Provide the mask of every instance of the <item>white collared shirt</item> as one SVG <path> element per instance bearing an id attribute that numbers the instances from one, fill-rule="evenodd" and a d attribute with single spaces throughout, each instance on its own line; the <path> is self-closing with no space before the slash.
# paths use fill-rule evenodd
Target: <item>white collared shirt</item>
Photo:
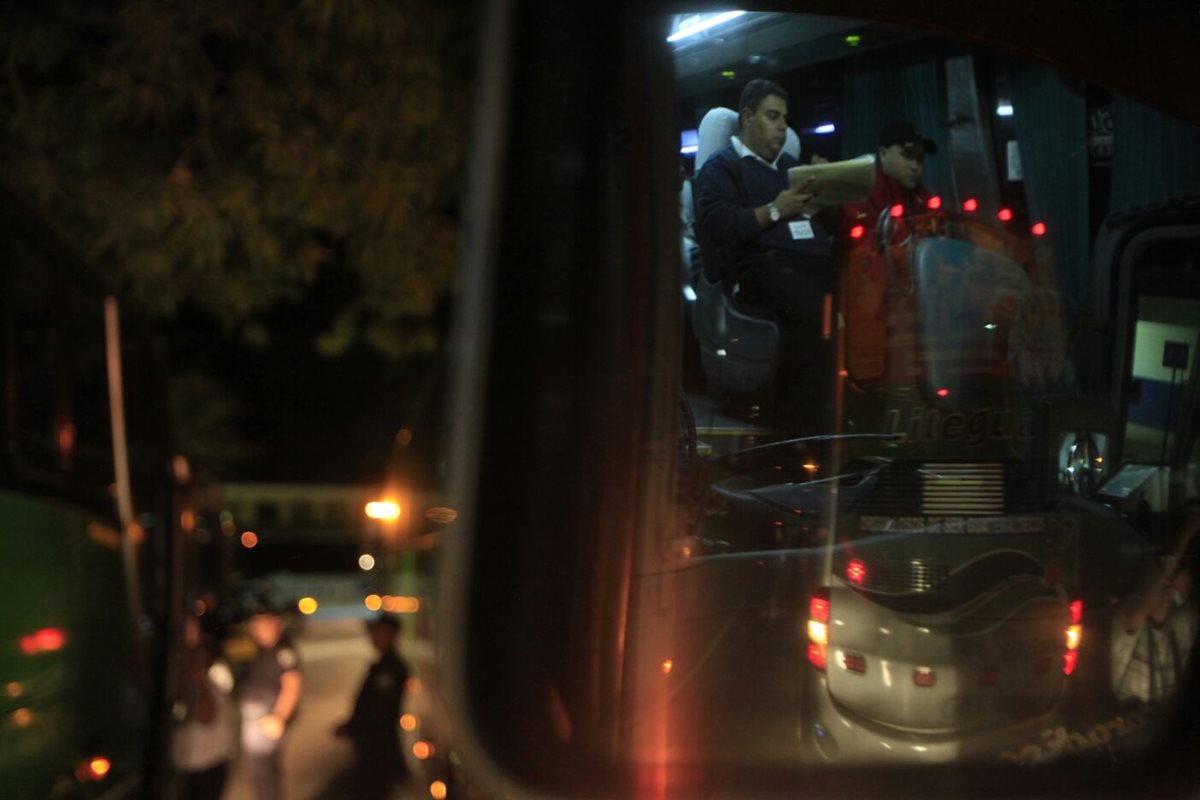
<path id="1" fill-rule="evenodd" d="M 761 163 L 773 169 L 778 169 L 777 165 L 779 160 L 783 153 L 782 148 L 773 162 L 769 162 L 751 150 L 736 136 L 731 136 L 731 142 L 736 152 L 740 158 L 752 157 Z"/>

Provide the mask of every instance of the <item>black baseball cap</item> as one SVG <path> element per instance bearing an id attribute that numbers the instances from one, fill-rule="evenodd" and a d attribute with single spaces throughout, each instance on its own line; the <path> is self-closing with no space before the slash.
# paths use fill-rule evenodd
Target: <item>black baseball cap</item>
<path id="1" fill-rule="evenodd" d="M 237 616 L 244 619 L 259 615 L 268 615 L 283 616 L 291 606 L 266 584 L 256 582 L 242 586 L 237 589 L 234 603 L 237 608 Z"/>
<path id="2" fill-rule="evenodd" d="M 914 146 L 920 142 L 923 146 L 923 151 L 928 154 L 936 154 L 938 148 L 934 141 L 923 137 L 912 123 L 907 121 L 896 121 L 885 125 L 880 134 L 880 147 L 887 147 L 898 145 L 909 147 Z"/>

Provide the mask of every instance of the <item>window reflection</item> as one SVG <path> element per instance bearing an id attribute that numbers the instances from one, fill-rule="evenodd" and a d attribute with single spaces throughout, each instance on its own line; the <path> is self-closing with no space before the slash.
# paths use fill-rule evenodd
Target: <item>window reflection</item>
<path id="1" fill-rule="evenodd" d="M 682 15 L 674 20 L 675 101 L 686 190 L 680 193 L 685 315 L 683 437 L 679 525 L 646 574 L 668 595 L 671 612 L 636 629 L 675 643 L 671 653 L 647 647 L 646 675 L 689 664 L 665 707 L 690 723 L 672 729 L 671 753 L 712 763 L 923 762 L 1042 763 L 1070 755 L 1130 756 L 1146 746 L 1171 711 L 1191 655 L 1197 621 L 1191 588 L 1192 538 L 1199 525 L 1195 372 L 1200 287 L 1187 270 L 1197 251 L 1196 229 L 1160 229 L 1198 214 L 1130 177 L 1113 193 L 1094 190 L 1142 143 L 1138 126 L 1171 126 L 1195 146 L 1181 154 L 1193 166 L 1200 148 L 1196 132 L 1141 108 L 1113 131 L 1111 109 L 1128 102 L 1006 55 L 962 48 L 886 26 L 809 16 L 749 13 L 693 30 L 707 15 Z M 1112 234 L 1123 225 L 1128 234 L 1176 238 L 1130 262 Z M 1097 285 L 1110 301 L 1101 326 L 1086 312 Z M 1124 198 L 1134 196 L 1159 208 L 1131 211 Z M 1152 163 L 1181 158 L 1152 151 Z"/>

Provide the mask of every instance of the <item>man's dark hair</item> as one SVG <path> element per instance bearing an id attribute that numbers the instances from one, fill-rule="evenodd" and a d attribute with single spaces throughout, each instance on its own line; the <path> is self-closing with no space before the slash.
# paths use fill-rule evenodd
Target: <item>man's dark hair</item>
<path id="1" fill-rule="evenodd" d="M 776 82 L 766 79 L 756 79 L 748 82 L 743 88 L 739 102 L 738 111 L 739 119 L 743 110 L 749 110 L 752 114 L 757 112 L 759 106 L 764 99 L 771 95 L 778 96 L 786 102 L 788 98 L 787 92 Z"/>
<path id="2" fill-rule="evenodd" d="M 367 624 L 368 629 L 374 629 L 380 627 L 388 628 L 393 636 L 399 633 L 400 627 L 398 620 L 391 616 L 386 614 L 381 615 L 368 619 Z"/>

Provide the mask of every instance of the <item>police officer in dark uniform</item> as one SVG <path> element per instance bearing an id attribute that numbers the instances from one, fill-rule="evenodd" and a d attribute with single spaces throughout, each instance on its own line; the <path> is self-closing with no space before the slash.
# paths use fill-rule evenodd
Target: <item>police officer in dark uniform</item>
<path id="1" fill-rule="evenodd" d="M 404 761 L 401 754 L 398 725 L 403 694 L 410 672 L 394 649 L 399 627 L 395 619 L 385 614 L 368 621 L 368 629 L 372 645 L 379 657 L 371 666 L 363 682 L 350 718 L 336 729 L 337 735 L 349 737 L 353 743 L 357 759 L 354 776 L 356 790 L 355 797 L 364 800 L 386 798 L 393 783 L 405 774 Z"/>
<path id="2" fill-rule="evenodd" d="M 296 649 L 285 634 L 285 622 L 279 610 L 266 595 L 256 598 L 255 606 L 249 619 L 249 633 L 259 649 L 258 656 L 249 667 L 240 687 L 240 705 L 242 720 L 242 751 L 247 760 L 258 800 L 282 800 L 282 784 L 280 771 L 282 744 L 289 725 L 294 718 L 302 692 L 303 684 L 300 662 Z"/>

